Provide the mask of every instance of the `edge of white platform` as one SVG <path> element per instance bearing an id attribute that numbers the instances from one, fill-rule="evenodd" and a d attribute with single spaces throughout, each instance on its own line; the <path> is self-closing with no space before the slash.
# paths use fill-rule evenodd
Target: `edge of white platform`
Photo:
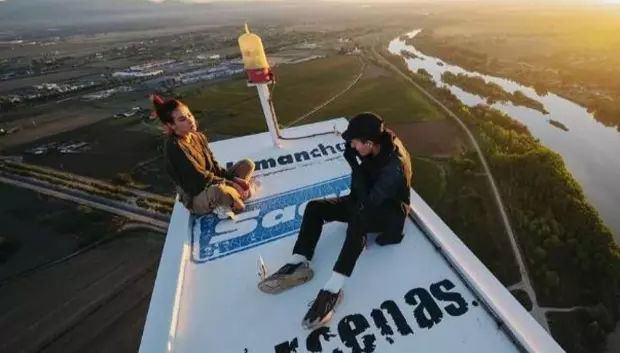
<path id="1" fill-rule="evenodd" d="M 412 211 L 410 219 L 427 237 L 483 304 L 519 347 L 530 353 L 539 352 L 552 353 L 564 351 L 548 332 L 544 330 L 490 271 L 469 249 L 412 188 L 411 191 Z M 193 218 L 185 207 L 177 199 L 171 217 L 168 231 L 153 290 L 140 345 L 139 353 L 161 353 L 174 351 L 176 334 L 178 308 L 182 298 L 184 270 L 191 261 L 191 235 Z"/>
<path id="2" fill-rule="evenodd" d="M 411 205 L 413 209 L 410 218 L 423 232 L 441 253 L 447 261 L 500 324 L 506 327 L 506 331 L 514 341 L 528 352 L 545 353 L 565 352 L 547 331 L 533 318 L 492 273 L 471 251 L 416 192 L 411 189 Z"/>
<path id="3" fill-rule="evenodd" d="M 188 210 L 178 200 L 177 195 L 158 268 L 140 344 L 139 353 L 161 353 L 173 351 L 180 303 L 181 301 L 185 266 L 190 261 L 191 251 L 191 235 L 193 218 Z"/>

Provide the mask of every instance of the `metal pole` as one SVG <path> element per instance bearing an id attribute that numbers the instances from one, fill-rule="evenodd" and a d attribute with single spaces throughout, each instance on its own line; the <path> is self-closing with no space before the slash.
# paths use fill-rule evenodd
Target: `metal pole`
<path id="1" fill-rule="evenodd" d="M 270 100 L 270 93 L 268 88 L 268 84 L 265 83 L 261 84 L 256 85 L 261 103 L 268 128 L 272 138 L 275 147 L 281 147 L 281 145 L 278 136 L 279 128 L 277 125 L 276 118 L 273 113 L 272 106 Z"/>

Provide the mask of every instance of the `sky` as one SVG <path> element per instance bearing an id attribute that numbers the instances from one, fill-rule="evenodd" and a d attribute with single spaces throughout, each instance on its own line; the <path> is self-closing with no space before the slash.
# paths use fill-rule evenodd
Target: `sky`
<path id="1" fill-rule="evenodd" d="M 285 0 L 175 0 L 191 3 L 205 3 L 217 1 L 218 2 L 224 2 L 228 1 L 232 2 L 249 1 L 287 1 Z M 581 2 L 604 3 L 620 3 L 620 0 L 548 0 L 546 1 L 561 2 Z M 352 2 L 387 2 L 384 0 L 322 0 L 325 1 Z M 392 2 L 415 2 L 421 0 L 387 0 L 387 1 Z M 146 1 L 155 2 L 157 3 L 167 1 L 165 0 L 143 0 Z M 434 0 L 437 1 L 472 1 L 470 0 Z M 1 3 L 8 0 L 0 0 Z M 501 2 L 507 0 L 495 0 Z M 16 2 L 21 0 L 10 0 Z"/>
<path id="2" fill-rule="evenodd" d="M 581 2 L 610 3 L 614 2 L 618 3 L 620 0 L 548 0 L 546 1 L 561 2 Z M 237 2 L 242 1 L 267 1 L 265 0 L 181 0 L 179 1 L 194 3 L 205 3 L 217 1 L 219 2 L 226 1 L 233 1 Z M 353 2 L 385 2 L 386 0 L 323 0 L 326 1 Z M 392 2 L 415 2 L 421 0 L 387 0 Z M 437 1 L 469 1 L 467 0 L 434 0 Z M 163 2 L 167 0 L 146 0 L 153 2 Z M 266 0 L 269 1 L 287 1 L 285 0 Z M 495 0 L 501 2 L 506 0 Z M 5 0 L 0 0 L 1 1 Z"/>
<path id="3" fill-rule="evenodd" d="M 572 3 L 588 3 L 586 2 L 602 4 L 603 3 L 620 3 L 620 0 L 541 0 L 543 1 L 561 3 L 571 2 Z M 371 2 L 383 3 L 388 2 L 411 2 L 422 1 L 420 0 L 322 0 L 325 1 L 348 2 L 356 3 L 354 2 L 362 2 L 366 3 Z M 287 1 L 285 0 L 179 0 L 181 1 L 191 3 L 205 3 L 217 1 L 219 2 L 232 1 L 236 2 L 245 1 Z M 474 1 L 472 0 L 433 0 L 438 2 L 455 1 Z M 158 2 L 163 2 L 167 0 L 147 0 L 145 1 Z M 500 2 L 513 1 L 515 0 L 494 0 Z M 428 1 L 434 1 L 432 0 L 425 0 Z"/>

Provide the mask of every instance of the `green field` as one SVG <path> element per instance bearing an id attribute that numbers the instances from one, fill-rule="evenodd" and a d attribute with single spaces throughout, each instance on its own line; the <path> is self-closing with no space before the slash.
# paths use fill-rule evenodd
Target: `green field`
<path id="1" fill-rule="evenodd" d="M 273 99 L 279 124 L 286 126 L 314 108 L 341 92 L 350 85 L 360 72 L 361 62 L 356 56 L 333 56 L 299 64 L 278 66 L 275 70 L 277 82 L 273 90 Z M 365 68 L 363 78 L 347 92 L 333 102 L 297 124 L 303 124 L 345 116 L 350 116 L 363 111 L 372 111 L 380 115 L 390 124 L 441 119 L 444 117 L 418 93 L 399 80 L 385 73 L 372 77 L 380 68 Z M 216 133 L 237 136 L 266 130 L 262 109 L 255 88 L 247 86 L 244 78 L 215 85 L 198 85 L 183 89 L 177 93 L 189 106 L 199 120 L 202 127 Z"/>
<path id="2" fill-rule="evenodd" d="M 276 80 L 276 85 L 270 87 L 279 122 L 284 125 L 288 122 L 292 121 L 343 90 L 353 81 L 360 71 L 361 63 L 357 58 L 348 56 L 336 56 L 293 65 L 283 65 L 275 68 Z M 266 130 L 262 109 L 255 88 L 247 86 L 244 78 L 213 85 L 206 84 L 181 90 L 177 92 L 188 105 L 203 127 L 208 126 L 211 131 L 228 135 L 243 135 Z"/>
<path id="3" fill-rule="evenodd" d="M 412 185 L 414 189 L 432 209 L 439 205 L 445 194 L 447 185 L 446 172 L 441 162 L 419 157 L 412 157 L 413 177 Z"/>
<path id="4" fill-rule="evenodd" d="M 365 111 L 372 111 L 383 117 L 387 124 L 396 124 L 436 120 L 445 118 L 441 113 L 416 91 L 402 81 L 392 76 L 382 76 L 367 80 L 362 80 L 348 92 L 335 101 L 307 119 L 307 122 L 322 120 L 332 117 L 349 116 Z"/>

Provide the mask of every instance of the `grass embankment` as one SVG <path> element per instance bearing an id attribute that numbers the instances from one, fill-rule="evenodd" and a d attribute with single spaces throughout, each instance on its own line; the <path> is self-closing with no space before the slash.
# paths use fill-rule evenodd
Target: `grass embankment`
<path id="1" fill-rule="evenodd" d="M 10 185 L 2 184 L 1 189 L 2 193 L 13 201 L 3 203 L 0 219 L 4 225 L 2 236 L 8 240 L 12 248 L 32 254 L 32 258 L 22 256 L 18 264 L 14 263 L 3 269 L 1 277 L 65 256 L 79 248 L 90 244 L 117 231 L 126 221 L 123 217 L 115 216 L 105 212 L 64 200 L 38 193 L 32 190 L 20 188 Z"/>
<path id="2" fill-rule="evenodd" d="M 560 156 L 544 146 L 531 135 L 528 128 L 504 114 L 487 106 L 466 107 L 447 88 L 439 88 L 425 76 L 409 72 L 411 77 L 438 98 L 475 130 L 484 153 L 495 176 L 534 283 L 540 306 L 563 307 L 583 306 L 599 308 L 584 315 L 578 312 L 562 314 L 573 319 L 573 327 L 551 320 L 552 331 L 562 346 L 569 352 L 599 352 L 605 337 L 620 317 L 617 299 L 620 295 L 620 249 L 615 245 L 612 235 L 595 210 L 586 200 L 582 190 L 567 170 Z M 457 228 L 476 219 L 476 214 L 466 217 L 475 209 L 470 202 L 454 209 L 463 218 L 452 227 Z M 477 170 L 476 159 L 470 154 L 465 170 Z M 583 326 L 589 328 L 581 335 L 574 335 L 565 330 Z M 393 62 L 406 70 L 404 62 L 400 57 L 387 56 Z"/>

